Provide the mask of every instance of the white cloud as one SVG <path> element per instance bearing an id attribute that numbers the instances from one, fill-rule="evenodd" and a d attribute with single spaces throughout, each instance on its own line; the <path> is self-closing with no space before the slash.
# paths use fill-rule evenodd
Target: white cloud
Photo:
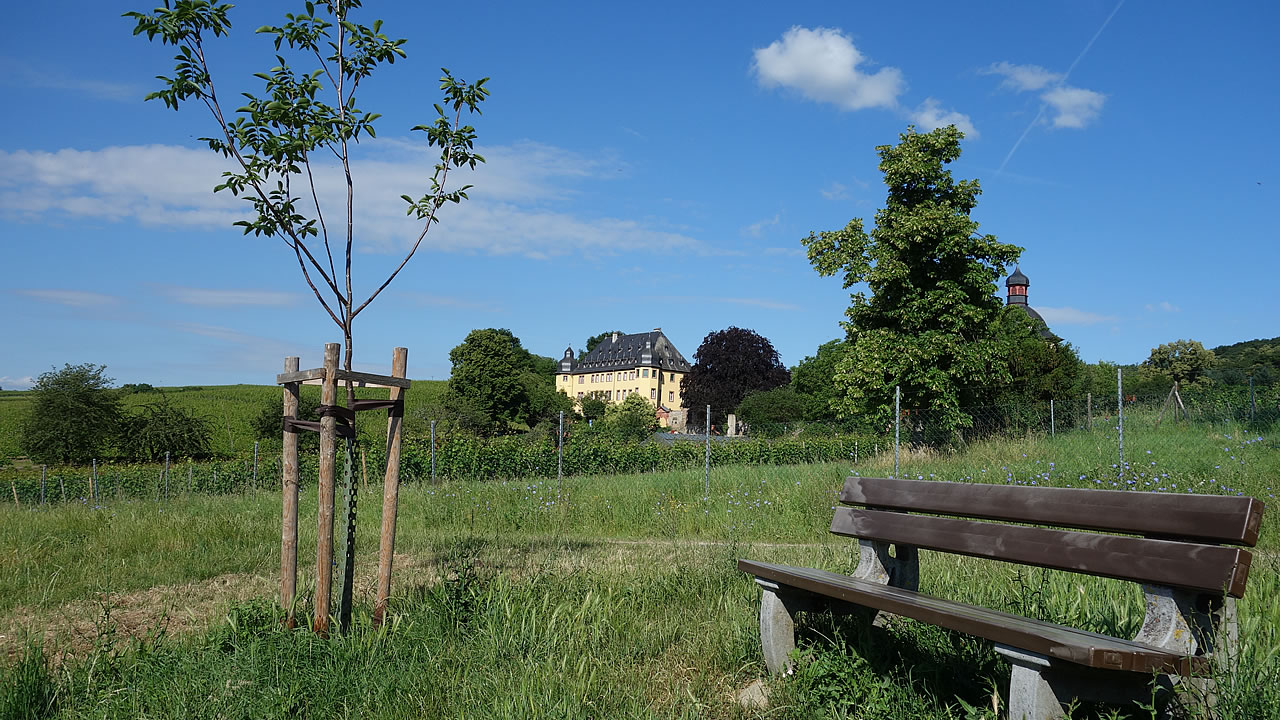
<path id="1" fill-rule="evenodd" d="M 1065 85 L 1066 75 L 1053 72 L 1036 65 L 1017 65 L 1004 61 L 992 65 L 979 72 L 1005 77 L 1000 87 L 1018 92 L 1041 91 L 1040 98 L 1045 105 L 1033 123 L 1043 120 L 1054 127 L 1079 129 L 1085 127 L 1099 115 L 1106 98 L 1104 94 L 1087 89 Z M 1045 107 L 1051 111 L 1052 118 L 1044 118 Z"/>
<path id="2" fill-rule="evenodd" d="M 1162 301 L 1157 304 L 1147 304 L 1145 307 L 1148 312 L 1165 312 L 1172 313 L 1181 312 L 1180 308 L 1166 301 Z"/>
<path id="3" fill-rule="evenodd" d="M 129 102 L 141 102 L 147 92 L 140 87 L 133 85 L 68 75 L 35 66 L 29 63 L 6 58 L 0 58 L 0 84 L 14 86 L 62 90 L 106 100 Z M 98 68 L 110 68 L 109 64 Z"/>
<path id="4" fill-rule="evenodd" d="M 847 199 L 848 195 L 846 186 L 838 182 L 833 182 L 828 188 L 820 190 L 821 195 L 826 199 L 831 200 Z"/>
<path id="5" fill-rule="evenodd" d="M 0 376 L 0 388 L 11 390 L 24 390 L 29 389 L 36 383 L 36 378 L 29 376 L 14 378 L 16 377 L 7 376 Z"/>
<path id="6" fill-rule="evenodd" d="M 63 289 L 17 289 L 12 292 L 48 302 L 73 307 L 91 307 L 116 304 L 120 301 L 117 297 L 93 292 Z"/>
<path id="7" fill-rule="evenodd" d="M 927 132 L 949 125 L 954 125 L 970 139 L 976 139 L 979 135 L 969 116 L 952 110 L 943 110 L 937 100 L 931 97 L 925 100 L 921 105 L 909 114 L 912 120 L 923 130 Z"/>
<path id="8" fill-rule="evenodd" d="M 781 39 L 754 51 L 754 70 L 760 83 L 766 87 L 784 87 L 796 90 L 808 99 L 833 104 L 845 110 L 856 110 L 878 107 L 893 109 L 897 106 L 897 98 L 906 89 L 902 71 L 893 67 L 883 67 L 872 74 L 858 68 L 866 59 L 853 44 L 849 37 L 838 29 L 822 28 L 811 29 L 795 26 L 784 33 Z"/>
<path id="9" fill-rule="evenodd" d="M 754 237 L 761 237 L 765 229 L 769 227 L 776 226 L 780 221 L 780 214 L 776 214 L 771 218 L 763 219 L 741 229 L 742 234 Z"/>
<path id="10" fill-rule="evenodd" d="M 1056 308 L 1039 306 L 1034 307 L 1050 326 L 1061 325 L 1090 325 L 1108 322 L 1113 322 L 1115 318 L 1069 307 Z"/>
<path id="11" fill-rule="evenodd" d="M 213 289 L 172 286 L 159 286 L 156 291 L 171 300 L 183 304 L 208 307 L 254 306 L 290 306 L 298 303 L 299 297 L 296 293 L 274 291 L 234 289 Z"/>
<path id="12" fill-rule="evenodd" d="M 1082 129 L 1098 116 L 1105 101 L 1106 96 L 1098 92 L 1076 87 L 1063 86 L 1054 88 L 1044 93 L 1041 97 L 1056 113 L 1052 119 L 1053 127 Z"/>
<path id="13" fill-rule="evenodd" d="M 1020 92 L 1039 90 L 1051 84 L 1056 84 L 1064 78 L 1060 73 L 1055 73 L 1037 65 L 1015 65 L 1006 61 L 1002 61 L 980 71 L 983 74 L 991 74 L 1004 76 L 1001 87 Z"/>
<path id="14" fill-rule="evenodd" d="M 444 251 L 526 255 L 535 259 L 567 254 L 613 254 L 617 248 L 643 244 L 658 250 L 707 251 L 703 244 L 687 235 L 625 218 L 587 216 L 562 208 L 572 204 L 576 182 L 614 177 L 620 164 L 615 158 L 592 158 L 544 144 L 528 142 L 476 149 L 489 160 L 474 171 L 454 170 L 449 183 L 474 185 L 468 202 L 443 208 L 440 223 L 429 232 L 422 248 Z M 230 164 L 207 150 L 173 146 L 153 145 L 104 148 L 100 150 L 0 151 L 0 216 L 37 222 L 56 215 L 111 222 L 134 222 L 148 227 L 230 229 L 233 222 L 246 217 L 250 207 L 225 192 L 210 192 Z M 361 251 L 402 254 L 421 233 L 422 223 L 406 216 L 402 193 L 417 197 L 426 191 L 434 159 L 425 145 L 404 140 L 383 139 L 360 144 L 366 153 L 351 163 L 356 182 L 356 245 Z M 344 208 L 344 187 L 336 164 L 314 165 L 322 207 Z M 326 220 L 335 233 L 340 224 L 331 214 Z"/>

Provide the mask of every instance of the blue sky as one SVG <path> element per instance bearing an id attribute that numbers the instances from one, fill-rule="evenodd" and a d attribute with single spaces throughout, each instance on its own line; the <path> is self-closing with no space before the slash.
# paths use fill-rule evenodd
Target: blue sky
<path id="1" fill-rule="evenodd" d="M 984 231 L 1026 248 L 1020 266 L 1031 279 L 1030 302 L 1089 361 L 1139 362 L 1156 344 L 1191 337 L 1209 346 L 1280 334 L 1275 312 L 1280 141 L 1272 130 L 1280 119 L 1280 10 L 1272 4 L 1116 2 L 1024 3 L 464 3 L 439 18 L 437 4 L 368 2 L 357 19 L 383 18 L 388 35 L 408 38 L 408 55 L 364 86 L 361 107 L 381 113 L 378 140 L 357 148 L 356 295 L 380 284 L 415 234 L 398 196 L 421 192 L 432 158 L 408 127 L 431 120 L 440 66 L 467 80 L 490 75 L 491 100 L 475 122 L 488 163 L 470 177 L 472 201 L 449 210 L 397 281 L 356 322 L 357 367 L 387 373 L 393 345 L 408 346 L 410 377 L 444 379 L 450 350 L 474 327 L 509 327 L 532 352 L 555 357 L 599 331 L 661 328 L 690 359 L 705 334 L 736 324 L 767 336 L 791 366 L 837 335 L 849 293 L 810 269 L 799 241 L 811 231 L 839 229 L 856 215 L 869 221 L 885 199 L 873 147 L 894 142 L 910 122 L 924 129 L 955 121 L 968 135 L 955 175 L 980 178 L 984 193 L 975 214 Z M 195 105 L 177 114 L 142 98 L 172 66 L 172 50 L 134 37 L 122 12 L 154 4 L 52 1 L 9 8 L 10 35 L 0 55 L 0 86 L 10 110 L 0 117 L 0 298 L 7 324 L 0 356 L 0 387 L 21 388 L 49 367 L 82 362 L 105 364 L 116 381 L 173 385 L 271 382 L 287 354 L 319 366 L 321 345 L 341 337 L 305 287 L 290 252 L 280 241 L 243 236 L 231 224 L 246 208 L 211 191 L 223 165 L 195 139 L 212 133 L 212 121 Z M 273 65 L 272 48 L 252 31 L 301 3 L 248 2 L 232 11 L 233 35 L 207 48 L 224 97 L 253 86 L 250 74 Z"/>

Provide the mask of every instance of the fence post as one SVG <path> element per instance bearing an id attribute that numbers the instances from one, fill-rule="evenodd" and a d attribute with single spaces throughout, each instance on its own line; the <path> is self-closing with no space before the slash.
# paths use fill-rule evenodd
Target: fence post
<path id="1" fill-rule="evenodd" d="M 901 416 L 900 407 L 900 386 L 895 385 L 895 426 L 894 449 L 894 477 L 896 478 L 899 474 L 899 452 L 900 430 L 900 420 Z"/>
<path id="2" fill-rule="evenodd" d="M 90 499 L 96 501 L 97 497 L 97 474 L 96 457 L 92 461 L 92 473 L 89 491 Z"/>
<path id="3" fill-rule="evenodd" d="M 1123 403 L 1122 380 L 1122 369 L 1117 368 L 1117 378 L 1118 436 L 1119 460 L 1119 479 L 1123 479 L 1124 469 L 1123 423 Z"/>
<path id="4" fill-rule="evenodd" d="M 389 398 L 401 403 L 388 411 L 387 438 L 387 461 L 384 477 L 384 492 L 379 552 L 378 586 L 374 614 L 374 625 L 381 625 L 385 618 L 390 590 L 393 565 L 395 536 L 398 511 L 398 497 L 400 478 L 400 465 L 403 429 L 403 419 L 404 389 L 394 387 L 389 390 Z M 393 350 L 392 377 L 407 378 L 407 348 L 397 346 Z"/>
<path id="5" fill-rule="evenodd" d="M 192 494 L 193 488 L 193 478 L 192 465 L 190 459 L 188 461 L 188 495 Z"/>
<path id="6" fill-rule="evenodd" d="M 436 421 L 432 420 L 430 425 L 431 437 L 431 480 L 432 484 L 436 484 Z"/>
<path id="7" fill-rule="evenodd" d="M 1086 406 L 1087 418 L 1086 429 L 1091 431 L 1092 411 L 1091 412 L 1092 405 L 1092 396 L 1091 392 L 1087 394 Z"/>
<path id="8" fill-rule="evenodd" d="M 61 495 L 62 502 L 65 503 L 66 501 L 65 478 L 61 473 L 59 476 L 59 480 Z"/>
<path id="9" fill-rule="evenodd" d="M 286 613 L 285 625 L 290 628 L 296 627 L 297 563 L 299 478 L 298 437 L 295 428 L 290 425 L 282 430 L 282 449 L 280 459 L 280 480 L 282 491 L 282 535 L 280 589 L 280 602 Z M 300 387 L 298 383 L 284 383 L 282 395 L 282 410 L 283 424 L 297 419 L 299 404 Z M 300 358 L 296 356 L 287 356 L 284 361 L 284 373 L 293 373 L 299 370 Z"/>
<path id="10" fill-rule="evenodd" d="M 47 469 L 47 465 L 42 465 L 41 486 L 41 505 L 46 505 L 46 491 Z"/>
<path id="11" fill-rule="evenodd" d="M 710 452 L 710 426 L 711 408 L 709 404 L 706 407 L 706 421 L 704 426 L 705 438 L 704 482 L 704 498 L 709 498 L 709 474 Z"/>
<path id="12" fill-rule="evenodd" d="M 165 458 L 165 467 L 164 471 L 165 485 L 165 498 L 167 502 L 170 498 L 170 452 L 167 451 Z"/>
<path id="13" fill-rule="evenodd" d="M 326 411 L 321 420 L 318 493 L 316 580 L 314 600 L 313 631 L 325 638 L 329 635 L 334 544 L 336 435 L 336 415 Z M 337 405 L 336 377 L 339 347 L 338 343 L 326 343 L 324 353 L 324 374 L 321 403 L 328 408 Z"/>
<path id="14" fill-rule="evenodd" d="M 257 489 L 258 479 L 259 453 L 259 442 L 255 440 L 254 445 L 253 463 L 252 480 L 254 489 Z"/>
<path id="15" fill-rule="evenodd" d="M 1055 410 L 1054 401 L 1051 397 L 1050 402 L 1050 409 L 1051 431 L 1051 438 L 1056 437 L 1056 433 Z"/>
<path id="16" fill-rule="evenodd" d="M 1256 422 L 1256 406 L 1254 388 L 1254 378 L 1250 374 L 1249 379 L 1250 411 L 1250 426 L 1254 425 Z"/>
<path id="17" fill-rule="evenodd" d="M 561 502 L 563 467 L 563 441 L 564 433 L 563 429 L 564 411 L 559 411 L 559 427 L 557 439 L 557 502 Z"/>

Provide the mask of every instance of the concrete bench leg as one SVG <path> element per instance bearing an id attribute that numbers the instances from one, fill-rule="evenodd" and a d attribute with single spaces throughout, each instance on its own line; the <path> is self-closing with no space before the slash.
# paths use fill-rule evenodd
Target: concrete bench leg
<path id="1" fill-rule="evenodd" d="M 763 653 L 767 668 L 771 674 L 793 671 L 790 655 L 795 649 L 795 613 L 809 609 L 810 604 L 802 598 L 785 591 L 778 584 L 756 577 L 755 581 L 763 589 L 760 616 L 761 641 Z"/>
<path id="2" fill-rule="evenodd" d="M 1065 717 L 1060 700 L 1045 676 L 1050 666 L 1049 660 L 1043 656 L 1027 653 L 1005 646 L 997 645 L 995 650 L 1010 660 L 1012 666 L 1008 704 L 1008 720 L 1057 720 Z"/>

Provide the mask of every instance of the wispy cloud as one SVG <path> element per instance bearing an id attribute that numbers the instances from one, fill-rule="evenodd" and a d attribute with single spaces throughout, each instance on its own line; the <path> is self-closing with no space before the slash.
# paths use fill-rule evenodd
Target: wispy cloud
<path id="1" fill-rule="evenodd" d="M 1061 325 L 1091 325 L 1109 322 L 1114 322 L 1116 318 L 1070 307 L 1046 307 L 1037 305 L 1036 309 L 1050 326 Z"/>
<path id="2" fill-rule="evenodd" d="M 778 225 L 780 221 L 780 214 L 776 214 L 771 218 L 763 219 L 740 229 L 742 234 L 753 237 L 761 237 L 765 229 L 771 227 Z"/>
<path id="3" fill-rule="evenodd" d="M 18 377 L 13 377 L 7 376 L 0 376 L 0 388 L 11 390 L 24 390 L 29 389 L 35 384 L 36 380 L 32 376 Z"/>
<path id="4" fill-rule="evenodd" d="M 1052 109 L 1057 113 L 1051 122 L 1054 127 L 1081 128 L 1098 116 L 1106 96 L 1094 91 L 1067 86 L 1066 82 L 1076 67 L 1083 59 L 1124 4 L 1124 0 L 1120 0 L 1065 72 L 1059 75 L 1037 65 L 1016 65 L 1006 62 L 995 63 L 984 71 L 988 74 L 999 74 L 1006 78 L 1002 85 L 1019 91 L 1034 91 L 1049 87 L 1050 89 L 1041 95 L 1042 103 L 1036 115 L 1024 130 L 1004 158 L 999 169 L 1003 170 L 1034 127 L 1043 121 L 1047 109 Z"/>
<path id="5" fill-rule="evenodd" d="M 489 160 L 474 171 L 453 170 L 459 183 L 473 183 L 469 201 L 444 208 L 441 223 L 430 230 L 423 247 L 440 251 L 522 255 L 536 259 L 564 255 L 613 255 L 620 248 L 642 245 L 659 250 L 705 253 L 710 249 L 689 235 L 635 219 L 587 215 L 572 208 L 578 182 L 610 179 L 626 164 L 613 157 L 593 158 L 544 144 L 528 142 L 477 149 Z M 0 151 L 0 214 L 16 220 L 41 221 L 58 215 L 165 228 L 228 228 L 250 211 L 246 203 L 211 189 L 229 165 L 221 157 L 202 149 L 160 145 L 104 148 L 100 150 Z M 402 140 L 382 139 L 361 144 L 366 152 L 351 167 L 360 191 L 356 212 L 357 246 L 363 252 L 398 254 L 404 252 L 423 229 L 420 222 L 406 216 L 401 194 L 422 194 L 433 160 L 426 145 Z M 343 206 L 344 189 L 339 168 L 332 164 L 314 166 L 321 202 L 331 208 Z"/>
<path id="6" fill-rule="evenodd" d="M 1181 312 L 1181 309 L 1167 301 L 1162 301 L 1155 304 L 1147 304 L 1144 308 L 1149 312 L 1159 312 L 1172 313 Z"/>
<path id="7" fill-rule="evenodd" d="M 502 312 L 503 308 L 499 305 L 488 301 L 480 301 L 464 298 L 436 295 L 413 291 L 397 292 L 398 297 L 402 298 L 407 302 L 420 307 L 434 307 L 464 310 L 473 310 L 483 312 Z"/>
<path id="8" fill-rule="evenodd" d="M 794 26 L 768 46 L 754 50 L 753 68 L 760 83 L 766 87 L 783 87 L 795 90 L 808 99 L 833 104 L 845 110 L 857 110 L 877 107 L 894 109 L 906 85 L 902 72 L 895 67 L 883 67 L 874 72 L 866 72 L 864 63 L 866 59 L 847 35 L 838 29 L 820 27 L 812 29 Z"/>
<path id="9" fill-rule="evenodd" d="M 909 113 L 910 118 L 926 132 L 949 125 L 954 125 L 970 139 L 975 139 L 979 137 L 979 133 L 968 115 L 952 110 L 943 109 L 938 100 L 931 97 L 925 100 L 919 107 Z"/>
<path id="10" fill-rule="evenodd" d="M 275 291 L 239 289 L 213 289 L 176 286 L 160 286 L 155 289 L 159 294 L 175 302 L 182 304 L 207 307 L 258 306 L 290 306 L 298 303 L 300 296 L 294 293 Z"/>
<path id="11" fill-rule="evenodd" d="M 91 307 L 116 304 L 121 300 L 114 296 L 93 292 L 65 289 L 14 289 L 14 293 L 34 298 L 45 302 L 63 305 L 71 307 Z"/>
<path id="12" fill-rule="evenodd" d="M 806 257 L 806 251 L 802 248 L 798 247 L 794 248 L 788 247 L 768 247 L 761 252 L 767 256 L 783 256 Z"/>
<path id="13" fill-rule="evenodd" d="M 34 66 L 29 63 L 11 58 L 0 58 L 0 84 L 11 86 L 47 89 L 67 91 L 107 100 L 126 102 L 137 102 L 142 100 L 146 93 L 140 86 L 113 82 L 92 78 L 72 75 Z"/>
<path id="14" fill-rule="evenodd" d="M 844 184 L 837 182 L 832 182 L 832 184 L 826 188 L 820 190 L 821 195 L 828 200 L 839 200 L 848 198 L 847 188 Z"/>

